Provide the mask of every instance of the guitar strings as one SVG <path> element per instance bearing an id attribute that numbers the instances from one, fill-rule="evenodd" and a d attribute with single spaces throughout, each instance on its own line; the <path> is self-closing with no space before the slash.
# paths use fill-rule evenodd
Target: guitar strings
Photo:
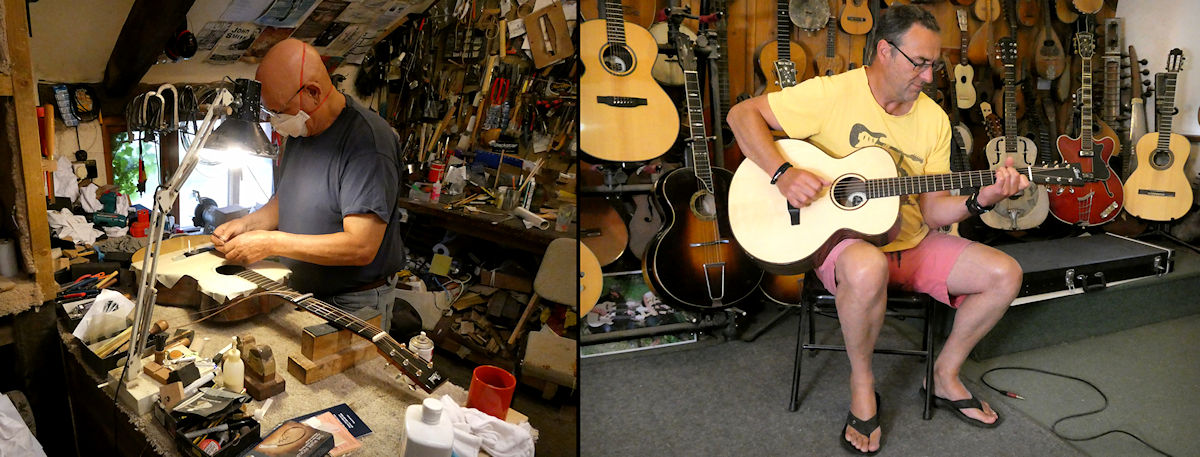
<path id="1" fill-rule="evenodd" d="M 974 170 L 973 171 L 933 175 L 928 175 L 872 179 L 850 183 L 835 184 L 833 194 L 837 200 L 843 200 L 850 195 L 860 193 L 865 193 L 869 196 L 886 196 L 892 194 L 895 189 L 919 189 L 935 183 L 944 183 L 967 179 L 973 184 L 975 179 L 979 179 L 983 185 L 994 184 L 995 170 Z M 1061 170 L 1061 167 L 1031 167 L 1022 168 L 1021 171 L 1035 174 L 1052 170 Z"/>

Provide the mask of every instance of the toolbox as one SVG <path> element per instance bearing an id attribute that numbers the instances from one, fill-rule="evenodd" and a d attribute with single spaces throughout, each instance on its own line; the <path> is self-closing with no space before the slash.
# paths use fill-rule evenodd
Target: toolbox
<path id="1" fill-rule="evenodd" d="M 1024 276 L 1021 290 L 1013 304 L 1017 305 L 1061 296 L 1095 291 L 1120 283 L 1142 278 L 1164 275 L 1172 270 L 1174 258 L 1174 250 L 1145 242 L 1109 233 L 1103 234 L 1003 245 L 995 247 L 1016 259 L 1022 268 Z"/>

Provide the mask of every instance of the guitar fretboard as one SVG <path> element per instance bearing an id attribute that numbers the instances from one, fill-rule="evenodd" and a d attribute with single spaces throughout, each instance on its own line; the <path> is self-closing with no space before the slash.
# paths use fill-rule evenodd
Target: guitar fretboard
<path id="1" fill-rule="evenodd" d="M 836 36 L 836 22 L 834 17 L 830 16 L 827 21 L 826 27 L 827 29 L 827 40 L 825 54 L 826 58 L 831 59 L 835 58 Z"/>
<path id="2" fill-rule="evenodd" d="M 1157 118 L 1157 130 L 1158 134 L 1157 143 L 1157 149 L 1164 150 L 1168 150 L 1173 126 L 1173 121 L 1175 106 L 1175 95 L 1177 74 L 1172 72 L 1156 74 L 1157 83 L 1160 93 L 1156 96 Z"/>
<path id="3" fill-rule="evenodd" d="M 345 328 L 374 343 L 393 363 L 404 374 L 411 379 L 426 392 L 431 392 L 445 379 L 433 369 L 432 364 L 413 353 L 404 345 L 396 341 L 383 330 L 362 320 L 351 314 L 317 299 L 307 298 L 297 301 L 293 300 L 305 295 L 268 278 L 257 272 L 248 269 L 237 272 L 236 275 L 253 283 L 264 289 L 290 298 L 298 305 L 307 311 Z"/>
<path id="4" fill-rule="evenodd" d="M 701 89 L 697 72 L 693 70 L 684 70 L 685 77 L 686 103 L 690 131 L 691 149 L 695 174 L 709 192 L 715 192 L 712 177 L 711 167 L 701 99 Z"/>
<path id="5" fill-rule="evenodd" d="M 621 44 L 625 43 L 624 15 L 624 11 L 620 0 L 605 0 L 602 5 L 604 9 L 604 14 L 606 21 L 607 37 L 609 43 L 617 43 Z"/>
<path id="6" fill-rule="evenodd" d="M 791 61 L 790 50 L 791 23 L 788 14 L 789 8 L 789 0 L 777 0 L 777 16 L 776 39 L 778 60 Z"/>
<path id="7" fill-rule="evenodd" d="M 1017 141 L 1016 142 L 1017 130 L 1017 123 L 1015 95 L 1016 90 L 1015 85 L 1015 63 L 1016 55 L 1010 57 L 1006 57 L 1004 64 L 1005 71 L 1004 76 L 1005 85 L 1004 90 L 1004 111 L 1005 133 L 1005 147 L 1006 153 L 1011 155 L 1016 153 Z"/>
<path id="8" fill-rule="evenodd" d="M 983 187 L 995 183 L 995 171 L 989 170 L 975 170 L 963 172 L 929 175 L 872 179 L 835 185 L 834 190 L 839 196 L 861 192 L 865 192 L 868 198 L 879 198 L 933 192 L 974 187 Z M 1034 178 L 1031 180 L 1040 183 L 1048 179 L 1038 175 L 1039 171 L 1047 168 L 1029 167 L 1016 169 L 1022 174 Z"/>
<path id="9" fill-rule="evenodd" d="M 1081 108 L 1080 112 L 1081 124 L 1081 149 L 1079 155 L 1082 157 L 1089 157 L 1093 156 L 1094 144 L 1093 135 L 1092 102 L 1092 56 L 1089 52 L 1087 56 L 1081 55 L 1082 59 L 1081 90 Z"/>

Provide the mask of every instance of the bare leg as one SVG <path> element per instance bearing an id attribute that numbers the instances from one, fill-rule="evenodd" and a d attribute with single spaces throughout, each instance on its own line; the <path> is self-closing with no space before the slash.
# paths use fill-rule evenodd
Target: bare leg
<path id="1" fill-rule="evenodd" d="M 860 419 L 868 419 L 876 414 L 874 379 L 871 366 L 871 358 L 884 318 L 888 269 L 886 257 L 878 248 L 866 242 L 855 242 L 845 248 L 835 262 L 835 276 L 837 280 L 836 303 L 840 323 L 851 368 L 850 385 L 851 401 L 850 412 Z M 862 451 L 874 451 L 880 448 L 881 430 L 877 429 L 867 437 L 846 426 L 845 439 Z"/>
<path id="2" fill-rule="evenodd" d="M 998 250 L 976 243 L 966 248 L 951 271 L 947 283 L 950 294 L 967 296 L 957 310 L 952 330 L 934 365 L 934 394 L 953 401 L 972 397 L 959 378 L 962 365 L 973 348 L 1002 317 L 1019 291 L 1023 272 L 1015 260 Z M 966 415 L 986 423 L 993 423 L 999 416 L 983 401 L 984 410 L 972 409 L 960 410 Z"/>

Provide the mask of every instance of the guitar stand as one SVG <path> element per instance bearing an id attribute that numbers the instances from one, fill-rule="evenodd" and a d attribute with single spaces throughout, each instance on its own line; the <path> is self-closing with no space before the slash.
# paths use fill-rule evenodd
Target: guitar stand
<path id="1" fill-rule="evenodd" d="M 753 330 L 749 330 L 740 338 L 745 342 L 752 342 L 768 330 L 772 328 L 782 320 L 792 314 L 800 315 L 801 310 L 800 306 L 776 304 L 781 309 L 764 324 L 758 328 Z"/>
<path id="2" fill-rule="evenodd" d="M 1169 239 L 1179 245 L 1187 248 L 1199 254 L 1200 254 L 1200 248 L 1181 239 L 1171 234 L 1165 227 L 1164 223 L 1152 223 L 1149 230 L 1138 235 L 1134 238 L 1140 239 L 1147 237 L 1158 236 Z"/>

